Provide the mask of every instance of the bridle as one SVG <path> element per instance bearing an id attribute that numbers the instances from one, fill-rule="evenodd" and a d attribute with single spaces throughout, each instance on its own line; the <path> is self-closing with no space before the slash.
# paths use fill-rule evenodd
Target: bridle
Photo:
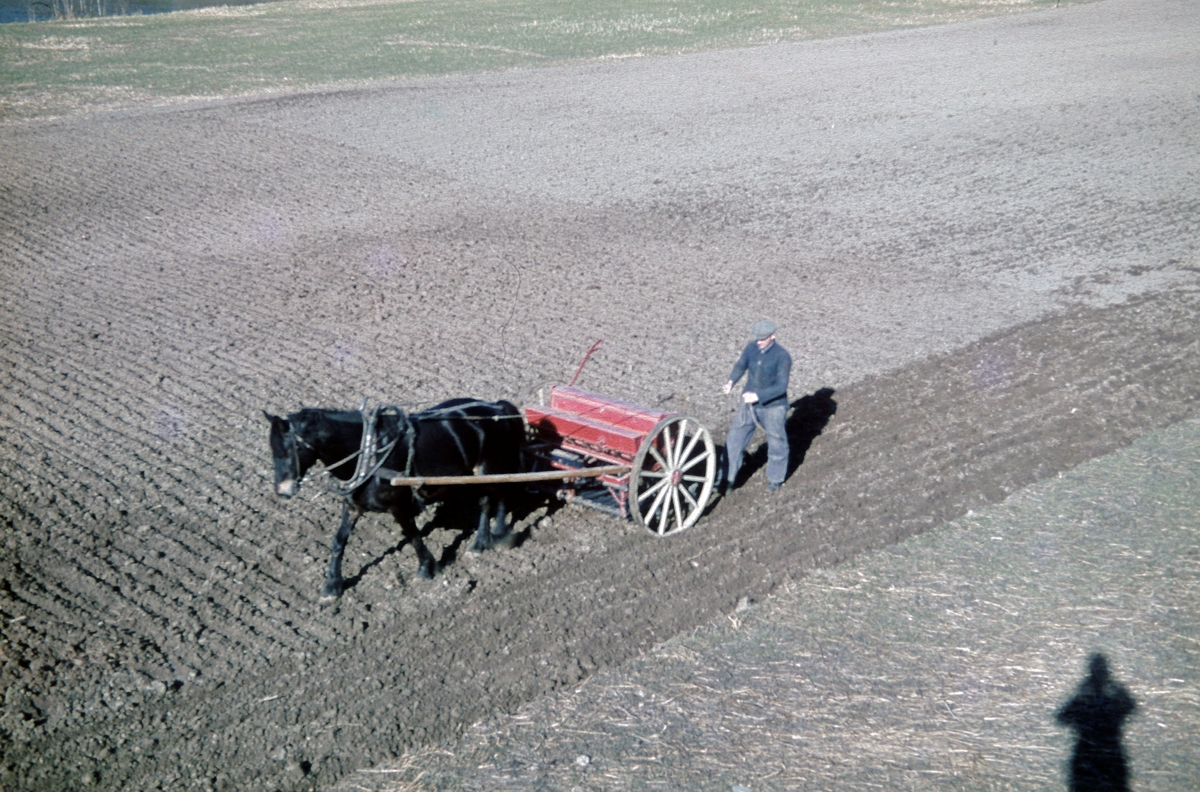
<path id="1" fill-rule="evenodd" d="M 399 441 L 412 433 L 414 429 L 411 420 L 403 410 L 393 405 L 384 406 L 378 405 L 367 411 L 365 398 L 358 410 L 362 413 L 363 429 L 359 449 L 335 463 L 323 464 L 323 470 L 327 475 L 331 470 L 357 458 L 354 475 L 344 483 L 335 485 L 332 474 L 327 487 L 328 491 L 340 497 L 347 498 L 375 476 Z M 377 424 L 381 413 L 392 412 L 402 419 L 399 423 L 397 436 L 382 448 L 378 447 Z M 291 441 L 291 455 L 294 468 L 299 478 L 300 464 L 298 447 L 302 445 L 317 453 L 316 448 L 295 431 L 294 427 L 289 424 L 288 435 Z M 408 443 L 404 468 L 407 476 L 412 460 L 412 443 Z M 312 469 L 299 480 L 298 485 L 308 478 Z"/>
<path id="2" fill-rule="evenodd" d="M 391 452 L 401 440 L 407 437 L 414 438 L 406 446 L 404 477 L 411 477 L 417 424 L 423 421 L 435 421 L 448 419 L 467 421 L 497 421 L 507 419 L 523 420 L 521 414 L 509 415 L 470 416 L 459 414 L 465 408 L 488 404 L 478 400 L 440 408 L 431 408 L 410 415 L 396 405 L 378 405 L 367 411 L 367 402 L 364 398 L 359 408 L 363 422 L 363 431 L 359 449 L 335 463 L 323 464 L 323 470 L 327 475 L 331 470 L 357 458 L 354 475 L 345 483 L 335 484 L 332 474 L 326 490 L 342 498 L 349 498 L 380 471 Z M 302 445 L 315 452 L 319 450 L 294 431 L 294 427 L 289 423 L 287 435 L 291 441 L 290 456 L 298 478 L 298 486 L 310 477 L 312 468 L 301 477 L 298 447 Z M 379 415 L 391 412 L 400 418 L 397 436 L 382 447 L 378 447 L 377 427 Z"/>

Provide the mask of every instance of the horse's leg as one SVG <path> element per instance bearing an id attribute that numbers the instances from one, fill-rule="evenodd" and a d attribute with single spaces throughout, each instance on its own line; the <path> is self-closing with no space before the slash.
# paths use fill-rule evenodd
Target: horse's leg
<path id="1" fill-rule="evenodd" d="M 332 601 L 341 596 L 343 585 L 341 566 L 345 546 L 352 529 L 361 512 L 347 500 L 344 505 L 340 525 L 333 542 L 327 577 L 320 598 L 322 602 Z"/>
<path id="2" fill-rule="evenodd" d="M 423 579 L 433 579 L 436 566 L 436 562 L 432 554 L 424 543 L 420 532 L 412 515 L 402 508 L 395 508 L 392 512 L 395 519 L 401 526 L 403 534 L 412 545 L 417 555 L 419 563 L 418 576 Z"/>
<path id="3" fill-rule="evenodd" d="M 474 540 L 469 549 L 473 552 L 482 552 L 492 547 L 492 541 L 490 521 L 490 500 L 486 493 L 479 498 L 479 520 Z"/>
<path id="4" fill-rule="evenodd" d="M 492 533 L 493 543 L 504 540 L 509 535 L 509 528 L 507 525 L 507 513 L 505 500 L 500 496 L 493 496 L 496 503 L 496 512 L 492 522 Z"/>

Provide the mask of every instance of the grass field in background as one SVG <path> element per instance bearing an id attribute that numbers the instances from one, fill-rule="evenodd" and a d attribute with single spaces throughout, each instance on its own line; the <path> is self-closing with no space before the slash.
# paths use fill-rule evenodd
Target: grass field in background
<path id="1" fill-rule="evenodd" d="M 107 107 L 333 86 L 388 79 L 537 66 L 581 59 L 632 57 L 754 45 L 943 23 L 1060 5 L 1058 0 L 836 0 L 788 2 L 781 0 L 590 0 L 586 3 L 563 0 L 289 0 L 252 6 L 221 7 L 159 15 L 3 25 L 0 29 L 0 121 L 57 116 Z"/>

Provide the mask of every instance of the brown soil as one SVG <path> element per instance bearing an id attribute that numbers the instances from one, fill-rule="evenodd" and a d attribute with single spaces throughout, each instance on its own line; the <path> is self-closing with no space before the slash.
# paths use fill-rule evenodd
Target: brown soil
<path id="1" fill-rule="evenodd" d="M 808 571 L 910 535 L 1197 412 L 1197 185 L 1196 16 L 1187 4 L 1113 2 L 938 29 L 673 58 L 477 76 L 1 127 L 0 233 L 4 394 L 0 402 L 0 687 L 0 786 L 24 789 L 311 788 L 461 731 L 466 725 L 612 666 Z M 439 514 L 430 527 L 447 567 L 434 582 L 416 581 L 413 553 L 382 518 L 363 519 L 346 552 L 351 587 L 336 608 L 316 604 L 338 505 L 310 488 L 298 503 L 274 500 L 262 409 L 355 405 L 361 397 L 415 404 L 461 395 L 530 401 L 540 386 L 566 379 L 593 338 L 607 339 L 580 384 L 601 392 L 693 413 L 720 434 L 732 407 L 718 392 L 750 321 L 774 317 L 798 365 L 793 380 L 798 468 L 779 498 L 765 499 L 757 478 L 719 503 L 695 529 L 663 542 L 602 514 L 538 507 L 523 516 L 515 549 L 467 556 Z"/>

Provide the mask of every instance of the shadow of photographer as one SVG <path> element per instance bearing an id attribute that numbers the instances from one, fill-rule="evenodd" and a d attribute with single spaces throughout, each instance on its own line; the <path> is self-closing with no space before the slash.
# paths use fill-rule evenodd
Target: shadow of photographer
<path id="1" fill-rule="evenodd" d="M 1128 766 L 1121 735 L 1123 722 L 1136 710 L 1136 703 L 1125 687 L 1111 677 L 1107 660 L 1103 654 L 1093 654 L 1089 661 L 1089 673 L 1080 684 L 1076 693 L 1056 714 L 1056 720 L 1077 732 L 1077 740 L 1069 766 L 1069 789 L 1073 792 L 1128 792 Z"/>

